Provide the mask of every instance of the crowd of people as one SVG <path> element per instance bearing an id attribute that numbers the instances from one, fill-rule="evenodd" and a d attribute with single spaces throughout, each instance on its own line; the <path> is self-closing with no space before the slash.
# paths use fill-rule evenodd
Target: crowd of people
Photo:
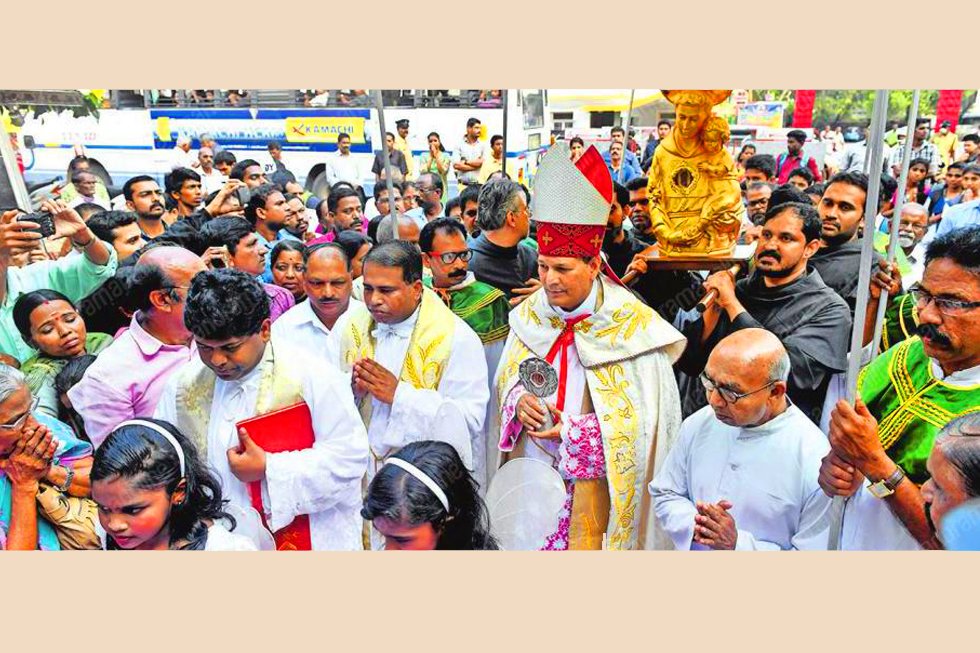
<path id="1" fill-rule="evenodd" d="M 740 273 L 650 269 L 645 256 L 655 244 L 648 176 L 658 146 L 672 147 L 673 125 L 665 120 L 642 150 L 617 127 L 604 154 L 577 138 L 551 146 L 529 187 L 506 169 L 499 135 L 482 142 L 479 120 L 470 119 L 460 151 L 451 159 L 435 132 L 420 159 L 407 150 L 408 121 L 400 121 L 371 170 L 375 182 L 368 198 L 344 133 L 326 162 L 327 197 L 312 195 L 285 166 L 279 144 L 268 145 L 276 170 L 236 156 L 203 134 L 196 153 L 180 138 L 163 188 L 148 174 L 131 177 L 114 198 L 83 155 L 71 160 L 68 187 L 30 216 L 6 209 L 0 223 L 0 549 L 507 549 L 486 494 L 499 470 L 516 460 L 533 459 L 560 481 L 564 501 L 548 514 L 539 549 L 910 549 L 966 546 L 977 535 L 959 525 L 980 497 L 980 173 L 976 135 L 950 139 L 947 124 L 929 139 L 930 122 L 921 120 L 910 141 L 897 139 L 885 159 L 877 211 L 868 215 L 867 141 L 846 142 L 837 130 L 789 132 L 786 151 L 773 158 L 746 144 L 735 158 L 745 210 L 739 242 L 756 245 L 750 266 Z M 859 292 L 862 231 L 871 229 L 877 251 L 860 351 L 849 351 Z M 515 486 L 525 519 L 542 520 L 533 484 Z M 864 358 L 855 403 L 845 400 L 849 356 Z M 831 542 L 834 497 L 846 498 L 838 541 Z M 899 220 L 897 259 L 886 261 L 890 221 Z M 824 162 L 803 153 L 812 137 L 829 144 Z M 904 147 L 912 147 L 906 189 L 898 189 Z M 702 315 L 695 306 L 710 290 L 717 298 Z M 881 343 L 875 342 L 875 317 L 884 304 Z"/>

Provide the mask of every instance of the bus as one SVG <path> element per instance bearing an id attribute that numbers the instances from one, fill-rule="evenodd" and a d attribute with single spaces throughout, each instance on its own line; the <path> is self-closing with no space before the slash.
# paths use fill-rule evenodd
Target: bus
<path id="1" fill-rule="evenodd" d="M 70 159 L 84 153 L 110 189 L 121 187 L 125 180 L 137 175 L 148 174 L 161 182 L 170 169 L 171 151 L 179 137 L 189 137 L 195 150 L 200 146 L 199 136 L 209 134 L 221 148 L 232 152 L 238 160 L 251 157 L 271 171 L 274 167 L 266 146 L 271 140 L 281 143 L 283 162 L 306 189 L 322 197 L 326 195 L 325 158 L 335 150 L 338 133 L 351 135 L 351 150 L 365 174 L 361 184 L 369 194 L 375 181 L 370 171 L 376 151 L 382 148 L 378 113 L 368 95 L 353 96 L 355 101 L 313 103 L 275 91 L 242 91 L 249 101 L 233 106 L 217 102 L 158 102 L 129 107 L 118 97 L 134 91 L 109 91 L 106 107 L 95 116 L 76 117 L 70 110 L 25 115 L 18 134 L 28 185 L 65 176 Z M 466 121 L 473 116 L 482 122 L 481 139 L 488 149 L 491 136 L 502 133 L 504 121 L 502 95 L 507 101 L 507 171 L 528 186 L 542 154 L 551 143 L 551 122 L 545 111 L 547 95 L 544 89 L 514 89 L 500 95 L 474 96 L 472 92 L 384 91 L 386 129 L 394 133 L 396 120 L 410 119 L 409 145 L 415 159 L 428 151 L 427 134 L 437 132 L 451 157 L 464 137 Z M 454 174 L 450 172 L 450 190 L 455 193 Z M 188 97 L 189 91 L 181 91 L 180 97 Z"/>

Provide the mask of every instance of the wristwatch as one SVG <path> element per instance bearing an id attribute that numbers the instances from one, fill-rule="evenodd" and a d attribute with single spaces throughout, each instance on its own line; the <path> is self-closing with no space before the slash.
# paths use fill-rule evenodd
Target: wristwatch
<path id="1" fill-rule="evenodd" d="M 886 478 L 870 484 L 868 487 L 869 492 L 875 497 L 879 499 L 883 499 L 893 494 L 896 488 L 906 476 L 905 472 L 900 466 L 896 466 L 896 470 L 891 475 Z"/>
<path id="2" fill-rule="evenodd" d="M 56 486 L 55 490 L 56 489 L 63 493 L 67 493 L 71 487 L 75 474 L 73 468 L 66 466 L 62 466 L 66 471 L 66 479 L 62 485 Z"/>

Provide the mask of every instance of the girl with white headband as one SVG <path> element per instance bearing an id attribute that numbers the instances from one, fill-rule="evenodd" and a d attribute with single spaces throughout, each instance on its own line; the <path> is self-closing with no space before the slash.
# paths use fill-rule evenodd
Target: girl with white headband
<path id="1" fill-rule="evenodd" d="M 193 444 L 173 426 L 161 420 L 139 419 L 121 423 L 97 449 L 91 473 L 92 497 L 98 505 L 99 520 L 106 534 L 105 543 L 107 549 L 148 550 L 257 550 L 257 544 L 240 532 L 239 521 L 226 511 L 218 480 L 201 461 Z"/>
<path id="2" fill-rule="evenodd" d="M 491 534 L 486 506 L 478 493 L 478 485 L 464 465 L 455 448 L 445 442 L 422 441 L 408 444 L 388 459 L 370 483 L 361 513 L 384 536 L 386 550 L 438 550 L 497 549 L 498 545 Z"/>

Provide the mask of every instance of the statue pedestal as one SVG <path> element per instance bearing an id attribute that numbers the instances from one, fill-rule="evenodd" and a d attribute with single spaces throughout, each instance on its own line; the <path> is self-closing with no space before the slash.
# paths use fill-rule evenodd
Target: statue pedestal
<path id="1" fill-rule="evenodd" d="M 676 255 L 668 256 L 661 256 L 659 251 L 655 247 L 651 247 L 652 251 L 644 256 L 650 271 L 665 270 L 682 270 L 697 271 L 704 270 L 712 272 L 728 269 L 735 265 L 741 265 L 743 270 L 748 268 L 748 263 L 752 258 L 756 248 L 755 244 L 749 245 L 737 245 L 733 253 L 726 256 L 708 256 L 702 255 L 680 256 Z"/>

